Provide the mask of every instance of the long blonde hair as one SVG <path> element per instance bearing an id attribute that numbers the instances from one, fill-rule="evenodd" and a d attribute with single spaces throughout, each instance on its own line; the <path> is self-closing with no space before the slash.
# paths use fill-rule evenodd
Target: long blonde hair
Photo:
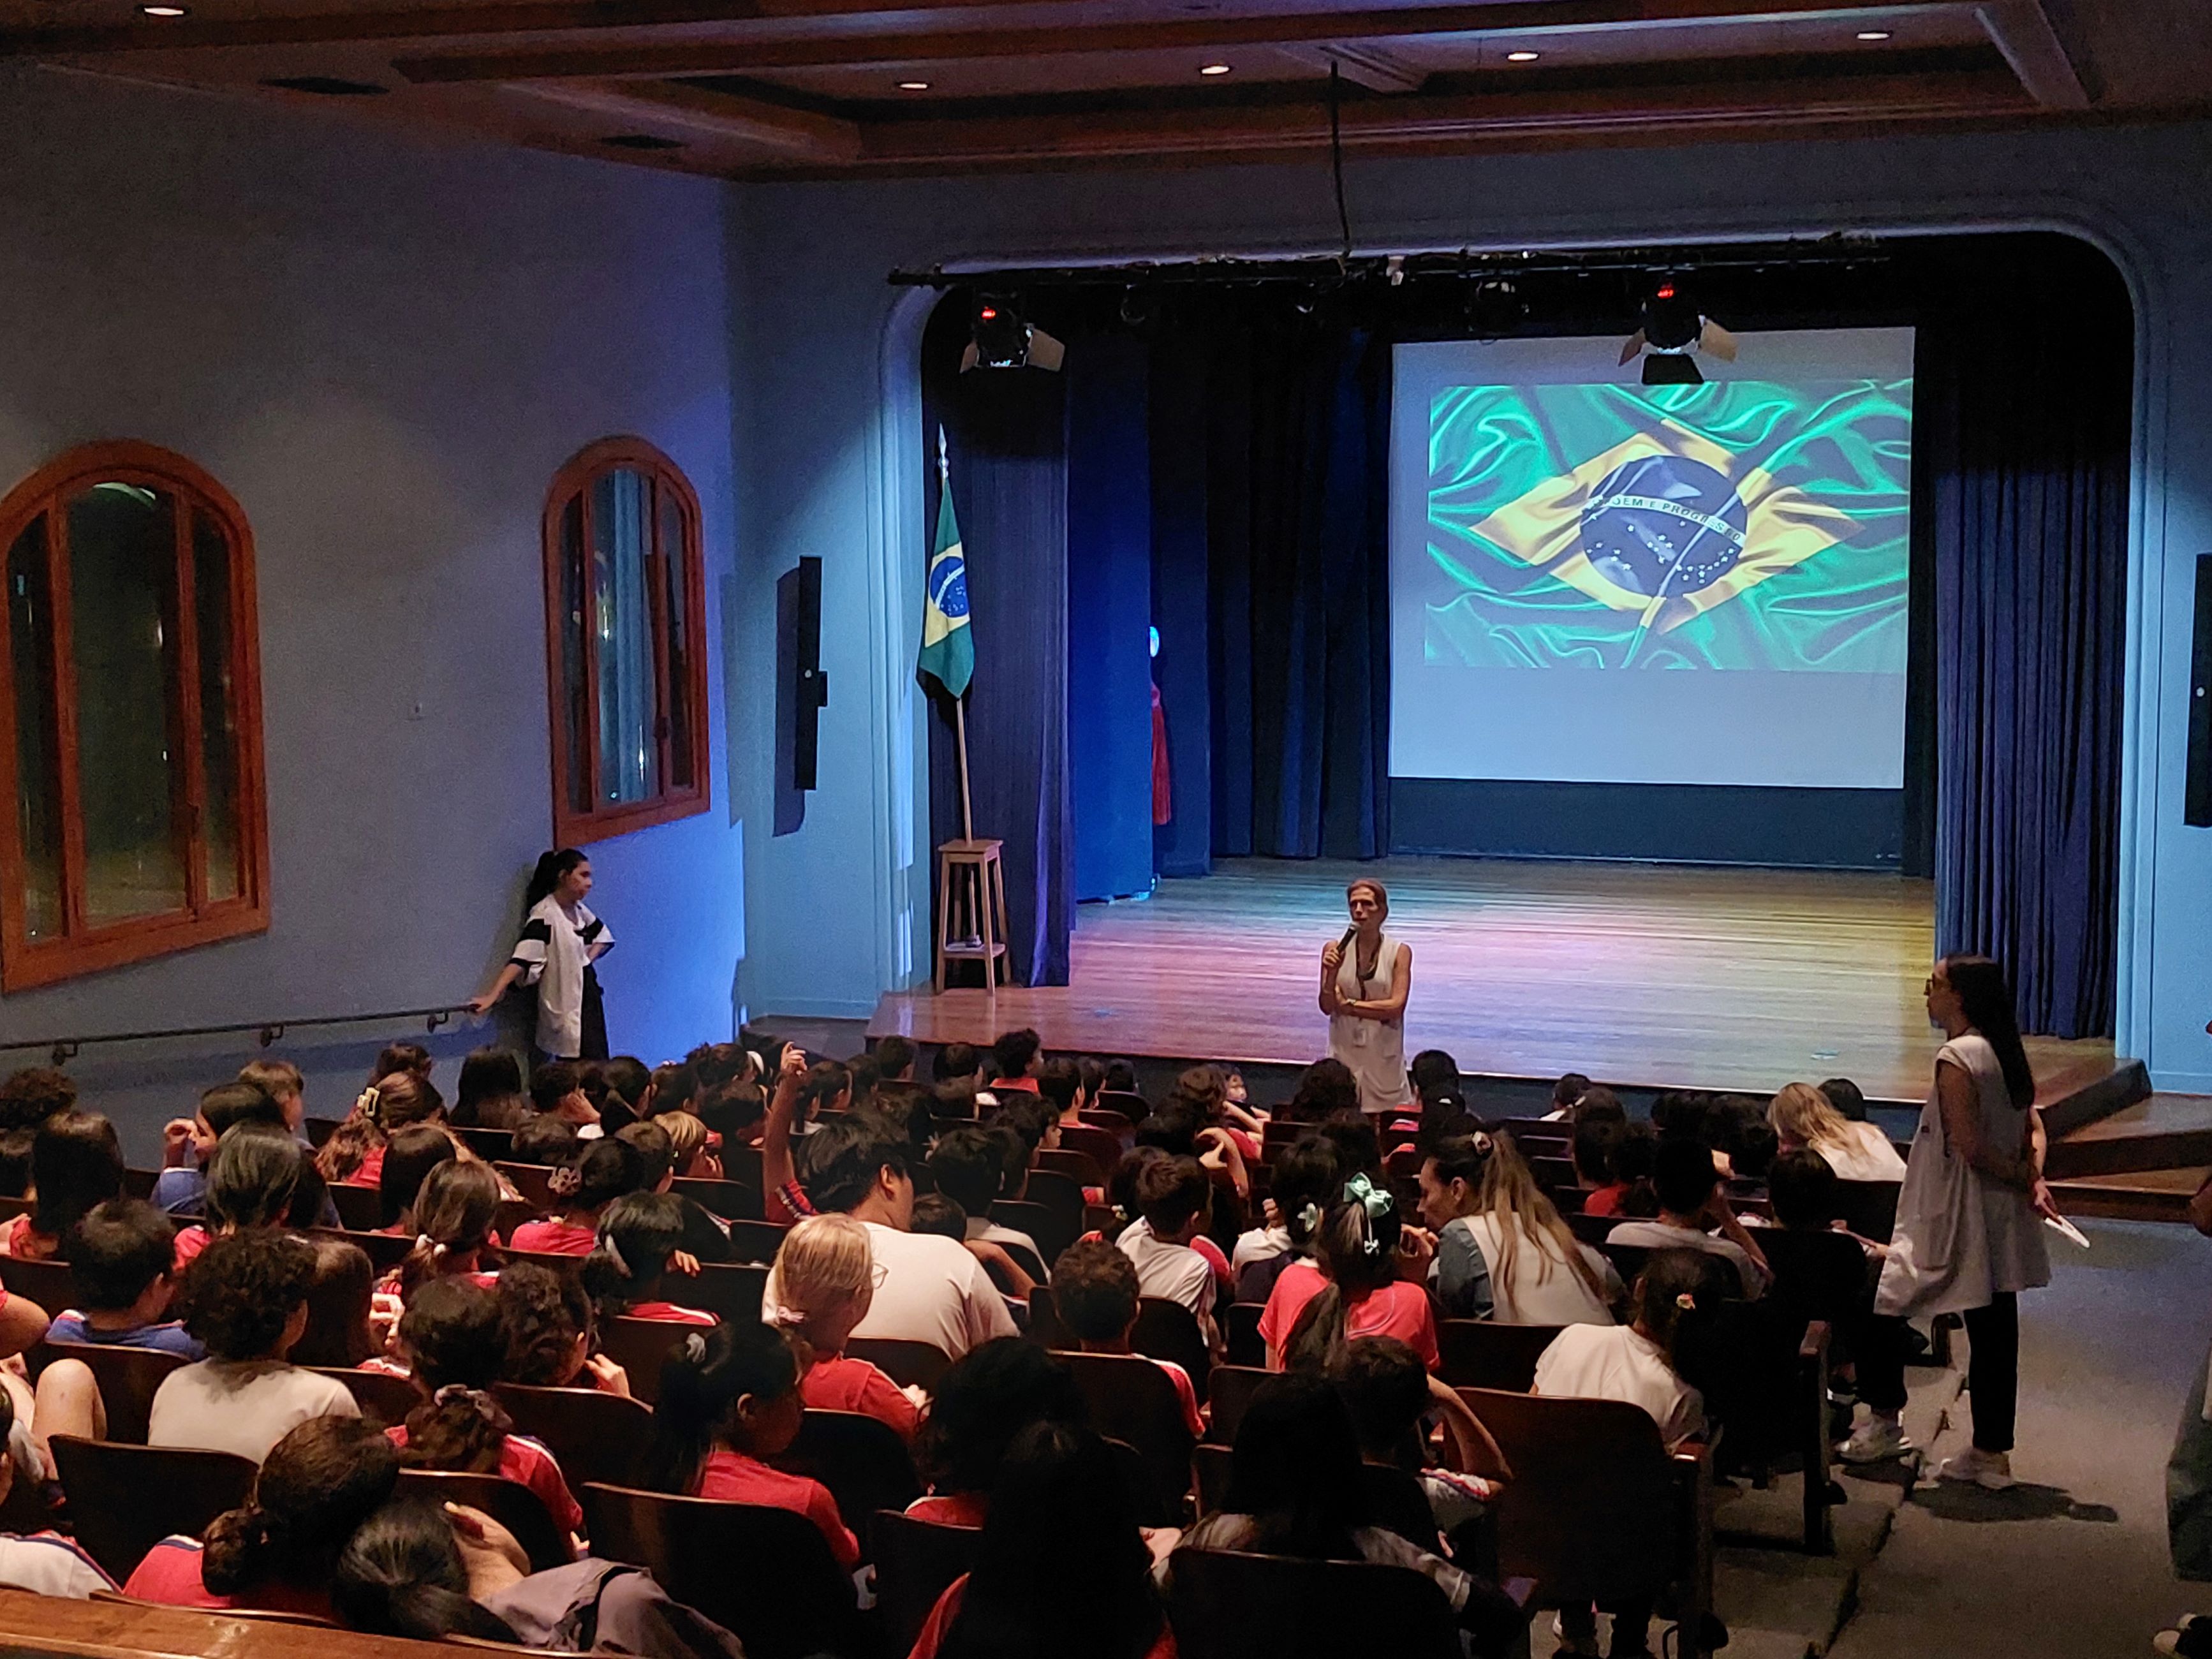
<path id="1" fill-rule="evenodd" d="M 1769 1122 L 1779 1138 L 1816 1150 L 1825 1146 L 1844 1146 L 1851 1140 L 1850 1125 L 1816 1085 L 1796 1081 L 1786 1085 L 1772 1097 L 1768 1112 Z"/>
<path id="2" fill-rule="evenodd" d="M 1609 1304 L 1611 1297 L 1600 1271 L 1594 1267 L 1553 1204 L 1541 1190 L 1510 1135 L 1498 1135 L 1484 1170 L 1479 1200 L 1480 1212 L 1494 1219 L 1498 1236 L 1499 1260 L 1490 1266 L 1492 1292 L 1500 1307 L 1510 1311 L 1512 1282 L 1518 1250 L 1525 1242 L 1539 1256 L 1538 1284 L 1547 1282 L 1555 1266 L 1563 1261 L 1600 1304 Z"/>
<path id="3" fill-rule="evenodd" d="M 811 1341 L 820 1322 L 859 1304 L 863 1316 L 872 1296 L 874 1283 L 872 1244 L 863 1224 L 842 1213 L 811 1217 L 799 1222 L 785 1237 L 770 1268 L 763 1294 L 763 1314 L 768 1322 Z"/>

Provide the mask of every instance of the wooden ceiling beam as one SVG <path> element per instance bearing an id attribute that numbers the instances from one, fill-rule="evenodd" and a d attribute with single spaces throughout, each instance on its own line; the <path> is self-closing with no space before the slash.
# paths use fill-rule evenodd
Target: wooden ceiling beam
<path id="1" fill-rule="evenodd" d="M 672 131 L 737 142 L 795 162 L 838 166 L 860 160 L 863 149 L 860 129 L 852 122 L 736 95 L 708 91 L 677 83 L 562 82 L 514 84 L 499 88 L 507 94 L 612 118 L 627 125 L 664 135 Z"/>
<path id="2" fill-rule="evenodd" d="M 1334 64 L 1346 79 L 1370 91 L 1395 94 L 1417 91 L 1427 78 L 1425 71 L 1373 45 L 1348 46 L 1340 42 L 1323 45 L 1302 45 L 1279 49 L 1325 74 Z"/>
<path id="3" fill-rule="evenodd" d="M 2030 95 L 2040 105 L 2049 108 L 2080 110 L 2089 108 L 2093 100 L 2082 78 L 2039 0 L 1991 0 L 1977 7 L 1977 17 Z"/>

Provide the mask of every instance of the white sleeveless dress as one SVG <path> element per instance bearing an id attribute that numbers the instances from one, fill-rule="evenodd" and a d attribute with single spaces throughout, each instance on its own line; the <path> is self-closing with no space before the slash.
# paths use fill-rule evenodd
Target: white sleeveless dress
<path id="1" fill-rule="evenodd" d="M 1362 1111 L 1378 1113 L 1407 1106 L 1413 1098 L 1405 1061 L 1403 1018 L 1384 1021 L 1339 1014 L 1330 1017 L 1329 1053 L 1352 1072 L 1358 1087 Z M 1346 949 L 1337 975 L 1337 990 L 1342 999 L 1362 1001 L 1384 1000 L 1393 994 L 1404 958 L 1403 946 L 1387 933 L 1382 935 L 1373 975 L 1363 983 L 1357 975 L 1357 942 Z"/>
<path id="2" fill-rule="evenodd" d="M 2027 1194 L 1986 1179 L 1948 1146 L 1938 1093 L 1931 1082 L 1903 1179 L 1891 1252 L 1883 1265 L 1875 1304 L 1877 1313 L 1907 1316 L 1963 1312 L 1989 1305 L 1996 1293 L 2039 1287 L 2049 1283 L 2050 1271 L 2043 1227 Z M 1937 1056 L 1937 1069 L 1948 1060 L 1964 1069 L 1977 1085 L 1984 1140 L 2008 1149 L 2023 1144 L 2027 1111 L 2010 1102 L 1998 1058 L 1985 1038 L 1972 1031 L 1945 1044 Z"/>

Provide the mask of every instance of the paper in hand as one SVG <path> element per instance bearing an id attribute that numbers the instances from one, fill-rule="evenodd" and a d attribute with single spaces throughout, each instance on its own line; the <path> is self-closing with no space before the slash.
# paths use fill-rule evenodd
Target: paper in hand
<path id="1" fill-rule="evenodd" d="M 2091 1241 L 2075 1224 L 2064 1218 L 2046 1215 L 2043 1218 L 2045 1224 L 2078 1247 L 2086 1249 L 2091 1248 Z"/>

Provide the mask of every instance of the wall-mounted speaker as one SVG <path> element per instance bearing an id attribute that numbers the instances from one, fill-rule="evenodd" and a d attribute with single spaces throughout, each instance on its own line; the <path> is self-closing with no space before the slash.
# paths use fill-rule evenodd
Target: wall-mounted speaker
<path id="1" fill-rule="evenodd" d="M 2185 800 L 2185 823 L 2197 826 L 2212 826 L 2212 555 L 2201 555 L 2197 561 L 2194 615 L 2187 726 L 2188 739 Z"/>
<path id="2" fill-rule="evenodd" d="M 820 666 L 821 559 L 808 556 L 777 580 L 777 666 L 775 795 L 775 835 L 789 834 L 804 822 L 806 793 L 817 786 L 819 714 L 828 702 L 828 678 Z"/>

